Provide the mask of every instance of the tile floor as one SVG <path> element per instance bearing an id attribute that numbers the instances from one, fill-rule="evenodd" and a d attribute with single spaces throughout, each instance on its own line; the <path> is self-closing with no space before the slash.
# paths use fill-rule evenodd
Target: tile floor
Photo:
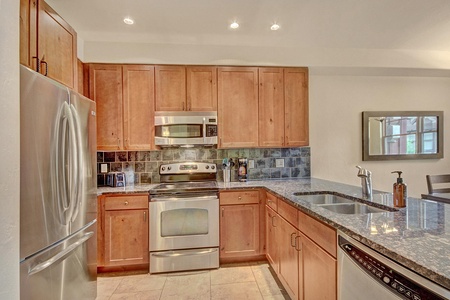
<path id="1" fill-rule="evenodd" d="M 181 300 L 182 299 L 259 299 L 289 300 L 290 298 L 277 280 L 272 276 L 272 271 L 267 262 L 232 264 L 223 266 L 219 269 L 215 270 L 186 272 L 152 275 L 146 274 L 126 276 L 110 277 L 98 277 L 98 295 L 97 300 L 151 300 L 156 299 L 160 300 L 173 299 Z"/>

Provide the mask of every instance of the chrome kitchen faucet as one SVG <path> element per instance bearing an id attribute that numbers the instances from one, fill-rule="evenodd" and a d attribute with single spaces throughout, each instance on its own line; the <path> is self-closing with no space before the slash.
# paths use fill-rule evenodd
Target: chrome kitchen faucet
<path id="1" fill-rule="evenodd" d="M 363 168 L 359 166 L 355 167 L 359 169 L 357 176 L 362 179 L 361 180 L 362 192 L 362 196 L 366 198 L 371 200 L 372 198 L 372 176 L 371 178 L 372 173 L 366 169 Z"/>

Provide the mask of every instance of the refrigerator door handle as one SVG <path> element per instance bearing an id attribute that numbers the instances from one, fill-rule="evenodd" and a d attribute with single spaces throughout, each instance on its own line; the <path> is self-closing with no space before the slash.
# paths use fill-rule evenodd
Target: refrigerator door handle
<path id="1" fill-rule="evenodd" d="M 38 264 L 30 269 L 28 273 L 30 276 L 40 272 L 44 270 L 54 264 L 68 257 L 73 251 L 84 243 L 90 238 L 94 235 L 94 232 L 89 232 L 85 234 L 79 240 L 72 244 L 61 252 L 60 252 L 51 258 L 43 262 Z"/>
<path id="2" fill-rule="evenodd" d="M 73 201 L 73 209 L 71 217 L 71 221 L 74 221 L 78 214 L 81 201 L 83 186 L 83 180 L 82 182 L 84 171 L 83 167 L 82 146 L 83 141 L 81 138 L 80 119 L 77 111 L 73 104 L 70 104 L 70 109 L 72 117 L 73 123 L 73 130 L 71 130 L 73 136 L 72 141 L 73 143 L 71 147 L 72 151 L 73 167 L 73 181 L 71 197 L 71 202 Z"/>
<path id="3" fill-rule="evenodd" d="M 69 203 L 68 212 L 66 216 L 66 221 L 69 222 L 71 221 L 74 214 L 75 208 L 77 201 L 78 170 L 78 157 L 77 138 L 75 122 L 73 113 L 72 109 L 69 105 L 65 103 L 66 108 L 67 112 L 69 135 L 68 143 L 69 149 L 68 161 L 69 169 L 68 183 L 67 184 L 69 188 Z"/>
<path id="4" fill-rule="evenodd" d="M 55 153 L 54 159 L 55 159 L 52 175 L 52 181 L 54 184 L 54 194 L 57 200 L 60 222 L 65 225 L 67 225 L 67 215 L 66 211 L 70 208 L 70 204 L 69 193 L 67 183 L 67 177 L 68 175 L 65 169 L 67 161 L 67 135 L 69 118 L 67 114 L 71 112 L 68 109 L 67 103 L 64 103 L 59 112 L 55 126 L 55 135 L 56 139 L 53 146 Z"/>

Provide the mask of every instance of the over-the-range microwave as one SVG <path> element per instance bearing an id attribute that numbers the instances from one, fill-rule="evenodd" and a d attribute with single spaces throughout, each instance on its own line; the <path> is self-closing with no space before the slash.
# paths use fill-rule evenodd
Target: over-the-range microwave
<path id="1" fill-rule="evenodd" d="M 179 111 L 175 112 L 167 111 L 157 111 L 155 114 L 155 145 L 162 147 L 188 147 L 200 145 L 203 146 L 212 146 L 217 145 L 217 112 L 193 111 Z"/>

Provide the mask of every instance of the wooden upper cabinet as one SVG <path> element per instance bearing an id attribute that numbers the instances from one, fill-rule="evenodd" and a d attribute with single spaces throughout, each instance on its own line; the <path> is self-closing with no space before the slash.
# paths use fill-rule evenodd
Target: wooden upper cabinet
<path id="1" fill-rule="evenodd" d="M 308 114 L 309 116 L 308 99 L 308 68 L 286 68 L 284 71 L 284 83 L 285 105 L 285 145 L 290 147 L 297 146 L 307 146 L 309 143 L 309 121 Z"/>
<path id="2" fill-rule="evenodd" d="M 37 0 L 20 0 L 20 19 L 19 17 L 20 25 L 20 63 L 28 67 L 36 70 L 36 62 L 33 62 L 32 57 L 35 56 L 37 57 L 36 48 L 36 30 L 37 22 L 36 24 L 37 16 Z"/>
<path id="3" fill-rule="evenodd" d="M 20 63 L 21 63 L 53 79 L 58 81 L 71 88 L 77 90 L 77 35 L 73 28 L 66 22 L 47 4 L 42 0 L 21 0 L 20 5 Z"/>
<path id="4" fill-rule="evenodd" d="M 39 0 L 38 11 L 39 9 L 38 20 L 38 34 L 37 51 L 40 64 L 41 73 L 60 82 L 73 89 L 77 89 L 77 37 L 76 33 L 69 24 L 64 21 L 54 10 L 43 1 Z"/>
<path id="5" fill-rule="evenodd" d="M 89 82 L 90 98 L 96 102 L 97 106 L 97 150 L 118 150 L 123 149 L 122 110 L 122 67 L 118 65 L 91 64 L 89 67 Z"/>
<path id="6" fill-rule="evenodd" d="M 181 111 L 186 110 L 186 68 L 183 66 L 156 66 L 155 69 L 156 96 L 155 103 L 155 111 Z"/>
<path id="7" fill-rule="evenodd" d="M 258 68 L 254 67 L 218 67 L 218 104 L 219 148 L 258 147 Z"/>
<path id="8" fill-rule="evenodd" d="M 283 146 L 285 137 L 284 130 L 284 93 L 283 68 L 259 68 L 259 145 L 264 147 Z"/>
<path id="9" fill-rule="evenodd" d="M 207 67 L 193 66 L 186 68 L 187 80 L 187 110 L 194 111 L 217 111 L 217 67 Z"/>
<path id="10" fill-rule="evenodd" d="M 145 65 L 128 65 L 123 67 L 123 109 L 124 145 L 126 150 L 148 150 L 154 148 L 154 70 L 153 66 Z"/>

